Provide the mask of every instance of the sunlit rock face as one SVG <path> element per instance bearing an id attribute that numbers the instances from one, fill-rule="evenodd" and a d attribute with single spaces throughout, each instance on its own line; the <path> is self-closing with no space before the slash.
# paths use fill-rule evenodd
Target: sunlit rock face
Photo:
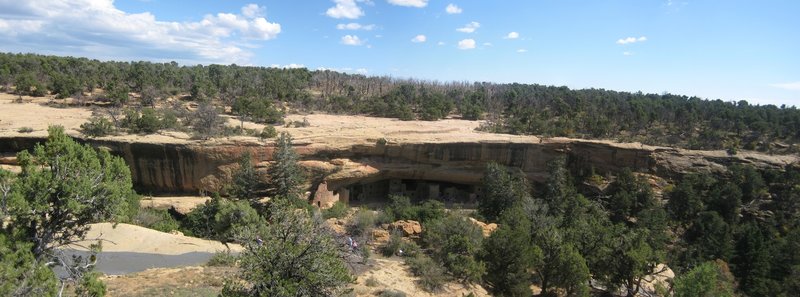
<path id="1" fill-rule="evenodd" d="M 566 155 L 569 166 L 577 170 L 592 168 L 598 173 L 611 172 L 626 168 L 664 178 L 672 178 L 688 172 L 718 172 L 724 170 L 726 165 L 736 163 L 749 164 L 761 168 L 778 168 L 798 163 L 798 156 L 777 156 L 746 152 L 730 155 L 723 151 L 698 151 L 609 142 L 557 138 L 544 141 L 489 141 L 420 143 L 358 144 L 330 147 L 323 144 L 296 143 L 295 148 L 301 158 L 301 165 L 308 169 L 308 189 L 312 198 L 321 189 L 332 192 L 318 194 L 321 203 L 331 204 L 333 200 L 354 197 L 346 190 L 354 185 L 396 180 L 424 184 L 420 194 L 436 192 L 440 196 L 450 187 L 467 194 L 477 192 L 486 164 L 492 162 L 520 169 L 531 181 L 542 182 L 546 176 L 546 163 L 555 158 Z M 262 172 L 269 166 L 274 148 L 271 143 L 248 142 L 206 143 L 141 143 L 125 141 L 87 139 L 82 141 L 111 152 L 124 158 L 130 168 L 136 189 L 141 193 L 180 193 L 217 192 L 225 189 L 241 155 L 249 151 L 258 170 Z M 8 137 L 0 140 L 0 154 L 4 163 L 14 163 L 13 154 L 23 149 L 29 149 L 46 139 L 33 137 Z M 324 181 L 326 187 L 318 187 Z"/>

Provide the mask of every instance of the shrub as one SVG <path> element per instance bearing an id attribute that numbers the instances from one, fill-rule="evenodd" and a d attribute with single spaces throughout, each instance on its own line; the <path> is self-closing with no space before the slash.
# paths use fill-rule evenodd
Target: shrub
<path id="1" fill-rule="evenodd" d="M 266 226 L 266 222 L 247 201 L 232 201 L 222 198 L 214 197 L 201 206 L 196 208 L 189 213 L 183 223 L 186 232 L 190 235 L 223 241 L 224 242 L 239 242 L 253 234 L 260 232 Z"/>
<path id="2" fill-rule="evenodd" d="M 21 133 L 29 133 L 33 132 L 33 128 L 29 127 L 22 127 L 18 129 L 18 132 Z"/>
<path id="3" fill-rule="evenodd" d="M 139 211 L 133 219 L 132 223 L 143 227 L 164 232 L 169 232 L 180 229 L 180 224 L 168 211 L 163 209 L 144 208 L 139 210 Z"/>
<path id="4" fill-rule="evenodd" d="M 415 242 L 409 241 L 404 240 L 400 232 L 393 232 L 389 240 L 380 250 L 382 255 L 389 257 L 389 256 L 398 255 L 400 250 L 404 252 L 399 256 L 408 257 L 414 257 L 420 252 L 420 248 Z"/>
<path id="5" fill-rule="evenodd" d="M 259 135 L 259 136 L 262 140 L 267 139 L 275 138 L 278 134 L 274 126 L 269 125 L 265 126 Z"/>
<path id="6" fill-rule="evenodd" d="M 392 289 L 388 289 L 380 292 L 379 297 L 405 297 L 407 296 L 405 292 L 397 290 Z"/>
<path id="7" fill-rule="evenodd" d="M 414 257 L 407 258 L 406 263 L 410 268 L 414 275 L 420 277 L 418 284 L 421 288 L 429 292 L 437 292 L 442 289 L 447 280 L 445 273 L 441 265 L 432 260 L 431 258 L 423 254 L 419 254 Z"/>
<path id="8" fill-rule="evenodd" d="M 213 255 L 206 264 L 206 266 L 233 266 L 236 264 L 237 256 L 230 253 L 230 251 L 225 251 L 221 252 L 218 252 Z"/>
<path id="9" fill-rule="evenodd" d="M 445 215 L 444 204 L 435 200 L 428 200 L 419 205 L 413 205 L 408 197 L 396 195 L 389 195 L 390 202 L 384 211 L 392 220 L 415 220 L 421 222 L 428 222 L 442 218 Z"/>
<path id="10" fill-rule="evenodd" d="M 337 218 L 341 218 L 347 215 L 348 208 L 346 204 L 341 201 L 337 201 L 333 206 L 329 208 L 322 211 L 323 219 Z"/>
<path id="11" fill-rule="evenodd" d="M 370 210 L 362 208 L 358 210 L 348 226 L 348 232 L 354 236 L 358 236 L 368 234 L 369 230 L 375 226 L 375 214 Z"/>
<path id="12" fill-rule="evenodd" d="M 485 271 L 485 265 L 476 259 L 481 247 L 483 236 L 480 228 L 465 218 L 457 215 L 449 215 L 444 219 L 435 221 L 427 225 L 423 237 L 426 247 L 430 248 L 433 257 L 444 265 L 451 274 L 460 280 L 467 282 L 478 282 Z"/>
<path id="13" fill-rule="evenodd" d="M 107 119 L 103 117 L 92 117 L 86 122 L 80 125 L 81 133 L 87 136 L 92 137 L 102 137 L 110 134 L 114 131 L 114 127 L 112 123 Z"/>

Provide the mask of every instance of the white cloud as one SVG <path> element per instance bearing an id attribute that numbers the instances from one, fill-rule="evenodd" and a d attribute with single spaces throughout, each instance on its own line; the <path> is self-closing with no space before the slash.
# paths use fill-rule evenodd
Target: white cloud
<path id="1" fill-rule="evenodd" d="M 302 68 L 306 68 L 306 66 L 302 64 L 298 64 L 293 63 L 285 65 L 276 64 L 272 64 L 270 67 L 276 68 L 289 69 Z"/>
<path id="2" fill-rule="evenodd" d="M 459 7 L 457 5 L 450 3 L 452 4 L 448 4 L 445 10 L 447 14 L 459 14 L 463 12 L 463 10 Z"/>
<path id="3" fill-rule="evenodd" d="M 427 4 L 428 0 L 388 0 L 388 3 L 399 6 L 414 7 L 421 8 L 427 6 Z"/>
<path id="4" fill-rule="evenodd" d="M 446 44 L 445 42 L 440 41 L 436 44 L 439 46 L 442 46 Z"/>
<path id="5" fill-rule="evenodd" d="M 368 72 L 369 71 L 365 68 L 359 68 L 354 71 L 359 74 L 366 75 Z"/>
<path id="6" fill-rule="evenodd" d="M 520 53 L 525 53 L 529 51 L 526 49 L 519 49 L 515 52 Z"/>
<path id="7" fill-rule="evenodd" d="M 472 33 L 476 31 L 480 26 L 480 23 L 474 21 L 465 25 L 464 27 L 456 29 L 457 31 L 467 33 Z"/>
<path id="8" fill-rule="evenodd" d="M 458 42 L 458 48 L 462 50 L 474 49 L 476 45 L 476 43 L 474 39 L 465 39 Z"/>
<path id="9" fill-rule="evenodd" d="M 631 56 L 635 54 L 632 52 L 626 51 L 622 53 L 624 54 L 622 55 L 627 56 Z"/>
<path id="10" fill-rule="evenodd" d="M 637 38 L 635 37 L 630 37 L 619 39 L 618 39 L 616 43 L 621 45 L 630 44 L 638 42 L 642 42 L 647 41 L 647 37 L 643 36 Z"/>
<path id="11" fill-rule="evenodd" d="M 241 8 L 242 15 L 249 18 L 254 18 L 264 16 L 265 7 L 260 7 L 260 6 L 256 4 L 249 4 Z"/>
<path id="12" fill-rule="evenodd" d="M 20 2 L 0 0 L 0 38 L 3 42 L 0 48 L 4 51 L 42 52 L 52 54 L 85 56 L 102 59 L 145 59 L 167 61 L 174 60 L 184 63 L 246 63 L 253 54 L 250 49 L 259 46 L 255 41 L 275 39 L 281 32 L 281 25 L 267 20 L 263 15 L 264 8 L 255 4 L 249 4 L 241 8 L 241 14 L 227 13 L 208 14 L 198 21 L 165 21 L 148 12 L 138 13 L 128 13 L 117 8 L 112 0 L 32 0 Z"/>
<path id="13" fill-rule="evenodd" d="M 482 44 L 484 45 L 482 46 L 489 47 L 493 46 L 493 44 L 489 42 L 486 42 Z"/>
<path id="14" fill-rule="evenodd" d="M 770 86 L 787 90 L 798 91 L 800 91 L 800 81 L 796 81 L 798 82 L 783 83 L 775 84 L 771 84 Z"/>
<path id="15" fill-rule="evenodd" d="M 349 23 L 345 24 L 339 24 L 335 27 L 340 30 L 362 30 L 369 31 L 375 29 L 376 26 L 373 24 L 368 25 L 364 25 L 357 23 Z"/>
<path id="16" fill-rule="evenodd" d="M 352 35 L 346 35 L 341 38 L 341 43 L 345 45 L 358 46 L 362 45 L 366 42 L 365 41 L 360 39 L 358 36 Z"/>
<path id="17" fill-rule="evenodd" d="M 517 32 L 510 32 L 503 38 L 506 39 L 515 39 L 519 38 L 519 33 Z"/>
<path id="18" fill-rule="evenodd" d="M 351 19 L 357 19 L 365 14 L 357 4 L 355 0 L 333 0 L 336 4 L 335 6 L 330 8 L 326 11 L 326 15 L 330 17 L 338 19 L 342 18 Z"/>
<path id="19" fill-rule="evenodd" d="M 427 39 L 425 35 L 418 35 L 411 39 L 412 42 L 417 43 L 422 43 L 426 42 Z"/>

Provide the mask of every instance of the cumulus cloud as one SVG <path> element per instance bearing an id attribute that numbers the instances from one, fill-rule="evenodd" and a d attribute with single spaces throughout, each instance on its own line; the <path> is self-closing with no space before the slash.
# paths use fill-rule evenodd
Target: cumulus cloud
<path id="1" fill-rule="evenodd" d="M 771 84 L 770 86 L 787 90 L 798 91 L 800 91 L 800 80 L 796 82 L 785 83 Z"/>
<path id="2" fill-rule="evenodd" d="M 389 3 L 393 5 L 411 7 L 415 7 L 419 8 L 426 7 L 428 3 L 427 4 L 428 0 L 388 0 L 388 4 Z"/>
<path id="3" fill-rule="evenodd" d="M 520 53 L 525 53 L 529 51 L 526 49 L 519 49 L 515 52 Z"/>
<path id="4" fill-rule="evenodd" d="M 519 33 L 517 32 L 510 32 L 503 38 L 508 39 L 515 39 L 519 38 Z"/>
<path id="5" fill-rule="evenodd" d="M 426 42 L 427 39 L 425 35 L 418 35 L 411 39 L 412 42 L 417 43 L 422 43 Z"/>
<path id="6" fill-rule="evenodd" d="M 335 27 L 340 30 L 362 30 L 369 31 L 374 30 L 376 26 L 374 24 L 364 25 L 357 23 L 348 23 L 346 24 L 339 24 Z"/>
<path id="7" fill-rule="evenodd" d="M 618 44 L 623 45 L 630 44 L 634 43 L 647 41 L 647 37 L 643 36 L 637 38 L 635 37 L 630 37 L 619 39 L 615 42 Z"/>
<path id="8" fill-rule="evenodd" d="M 248 18 L 253 18 L 260 17 L 264 15 L 265 8 L 260 6 L 256 4 L 249 4 L 241 8 L 242 15 Z"/>
<path id="9" fill-rule="evenodd" d="M 365 14 L 357 4 L 355 0 L 333 0 L 336 4 L 335 6 L 330 8 L 326 11 L 326 15 L 330 17 L 338 19 L 342 18 L 351 19 L 357 19 Z"/>
<path id="10" fill-rule="evenodd" d="M 465 50 L 474 49 L 476 45 L 476 43 L 474 39 L 465 39 L 458 42 L 458 48 L 462 50 Z"/>
<path id="11" fill-rule="evenodd" d="M 627 56 L 631 56 L 635 54 L 632 52 L 626 51 L 622 53 L 624 54 L 622 55 Z"/>
<path id="12" fill-rule="evenodd" d="M 489 42 L 486 42 L 482 44 L 484 45 L 482 46 L 489 47 L 493 46 L 493 44 Z"/>
<path id="13" fill-rule="evenodd" d="M 445 9 L 445 10 L 447 14 L 459 14 L 463 12 L 463 10 L 459 7 L 456 5 L 451 3 L 450 5 L 449 3 Z"/>
<path id="14" fill-rule="evenodd" d="M 167 61 L 174 60 L 186 63 L 246 63 L 253 54 L 247 49 L 259 46 L 253 42 L 276 38 L 281 32 L 281 25 L 268 21 L 264 15 L 265 8 L 254 3 L 241 7 L 241 14 L 227 13 L 208 14 L 198 21 L 165 21 L 148 12 L 140 13 L 128 13 L 117 8 L 112 0 L 31 0 L 22 2 L 0 1 L 0 48 L 4 51 L 42 52 L 56 54 L 86 56 L 103 59 L 147 59 Z"/>
<path id="15" fill-rule="evenodd" d="M 480 23 L 474 21 L 465 25 L 464 27 L 456 29 L 457 31 L 465 33 L 472 33 L 476 31 L 480 26 Z"/>
<path id="16" fill-rule="evenodd" d="M 356 46 L 364 45 L 365 41 L 360 39 L 358 36 L 354 35 L 346 35 L 341 38 L 341 43 L 345 45 Z"/>
<path id="17" fill-rule="evenodd" d="M 446 44 L 445 42 L 440 41 L 436 44 L 439 46 L 442 46 Z"/>

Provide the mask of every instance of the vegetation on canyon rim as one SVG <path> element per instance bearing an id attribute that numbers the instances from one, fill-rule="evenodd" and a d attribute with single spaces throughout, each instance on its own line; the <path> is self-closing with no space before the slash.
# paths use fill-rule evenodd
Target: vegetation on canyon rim
<path id="1" fill-rule="evenodd" d="M 498 296 L 528 296 L 531 284 L 540 287 L 544 296 L 605 294 L 634 296 L 659 264 L 666 263 L 678 274 L 670 286 L 655 289 L 658 293 L 679 296 L 790 296 L 800 290 L 800 175 L 797 167 L 761 171 L 743 165 L 730 165 L 723 174 L 684 174 L 665 190 L 663 200 L 657 199 L 648 181 L 627 169 L 604 176 L 574 174 L 591 169 L 570 167 L 566 159 L 551 161 L 546 183 L 533 185 L 515 169 L 488 163 L 476 212 L 467 215 L 500 225 L 488 238 L 462 212 L 446 210 L 440 201 L 414 201 L 397 195 L 378 213 L 360 209 L 347 229 L 353 236 L 365 236 L 376 225 L 402 219 L 422 222 L 423 232 L 418 240 L 406 240 L 395 234 L 381 250 L 387 255 L 401 254 L 423 288 L 435 292 L 449 281 L 480 284 Z M 800 111 L 792 108 L 708 101 L 667 94 L 658 95 L 513 84 L 449 84 L 348 75 L 334 72 L 216 65 L 185 67 L 174 64 L 101 62 L 84 59 L 4 54 L 0 56 L 0 86 L 21 95 L 70 97 L 111 106 L 81 127 L 86 135 L 101 136 L 116 132 L 151 133 L 164 129 L 190 129 L 200 138 L 245 131 L 223 126 L 219 115 L 228 111 L 243 120 L 279 125 L 286 109 L 366 114 L 404 119 L 436 120 L 455 113 L 466 119 L 488 118 L 485 131 L 557 136 L 617 138 L 696 148 L 754 149 L 780 152 L 793 151 L 800 132 Z M 80 295 L 102 295 L 105 289 L 92 270 L 94 258 L 68 258 L 58 248 L 84 236 L 89 223 L 104 221 L 135 222 L 147 216 L 140 212 L 127 167 L 119 157 L 75 142 L 54 126 L 47 143 L 17 156 L 23 171 L 19 175 L 0 170 L 3 227 L 0 233 L 0 295 L 21 296 L 56 295 L 68 284 Z M 229 191 L 179 219 L 167 213 L 149 214 L 152 224 L 165 231 L 178 228 L 191 235 L 246 245 L 246 251 L 236 259 L 242 273 L 224 288 L 223 295 L 320 296 L 341 293 L 352 277 L 343 259 L 346 253 L 323 223 L 322 214 L 301 199 L 303 175 L 289 134 L 278 135 L 274 130 L 259 131 L 266 137 L 278 137 L 266 185 L 244 155 Z M 610 182 L 594 193 L 581 192 L 577 186 Z M 56 276 L 52 267 L 67 268 L 68 274 Z M 273 198 L 266 204 L 258 200 L 264 193 Z M 197 106 L 192 111 L 183 107 L 184 100 Z M 340 207 L 324 216 L 342 216 Z M 166 97 L 186 97 L 168 103 Z"/>
<path id="2" fill-rule="evenodd" d="M 112 106 L 102 116 L 113 118 L 114 128 L 97 122 L 85 129 L 88 135 L 112 129 L 134 133 L 149 133 L 161 129 L 191 129 L 200 139 L 222 134 L 249 133 L 256 136 L 261 132 L 222 127 L 218 115 L 227 110 L 244 121 L 282 125 L 285 110 L 350 114 L 364 114 L 408 120 L 436 120 L 455 114 L 467 119 L 487 119 L 483 130 L 491 132 L 593 138 L 605 138 L 698 149 L 725 149 L 734 154 L 740 149 L 774 152 L 798 152 L 795 144 L 800 138 L 800 111 L 796 107 L 751 105 L 744 101 L 728 102 L 669 94 L 644 94 L 595 89 L 573 90 L 563 87 L 536 85 L 452 82 L 448 83 L 346 74 L 337 72 L 238 66 L 234 65 L 180 66 L 176 63 L 124 62 L 103 62 L 81 58 L 45 56 L 26 54 L 0 54 L 0 87 L 20 95 L 43 96 L 50 93 L 60 98 L 75 97 L 80 103 L 99 102 Z M 195 102 L 199 107 L 190 113 L 177 102 L 165 102 L 168 97 Z M 125 123 L 121 121 L 127 115 L 136 118 Z"/>

